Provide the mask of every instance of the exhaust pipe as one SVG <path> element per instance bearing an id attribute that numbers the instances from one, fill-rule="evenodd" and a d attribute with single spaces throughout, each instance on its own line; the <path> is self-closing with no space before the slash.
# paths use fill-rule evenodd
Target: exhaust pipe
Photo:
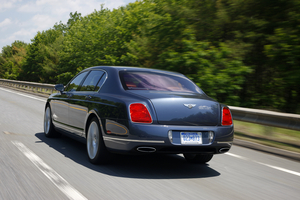
<path id="1" fill-rule="evenodd" d="M 144 153 L 152 153 L 156 151 L 157 150 L 153 147 L 139 147 L 138 146 L 137 151 Z"/>
<path id="2" fill-rule="evenodd" d="M 224 153 L 228 152 L 230 148 L 227 147 L 219 149 L 219 153 Z"/>

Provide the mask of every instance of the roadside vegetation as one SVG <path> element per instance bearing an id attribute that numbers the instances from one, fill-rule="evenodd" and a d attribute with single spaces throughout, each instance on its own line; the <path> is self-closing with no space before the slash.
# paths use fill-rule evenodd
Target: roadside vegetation
<path id="1" fill-rule="evenodd" d="M 257 143 L 286 150 L 295 152 L 300 153 L 300 131 L 296 131 L 287 129 L 266 126 L 257 124 L 238 121 L 235 120 L 234 122 L 235 138 Z"/>
<path id="2" fill-rule="evenodd" d="M 85 68 L 100 65 L 111 65 L 136 66 L 169 70 L 181 72 L 190 78 L 196 83 L 210 96 L 221 102 L 234 106 L 275 110 L 300 114 L 300 0 L 294 0 L 149 0 L 143 0 L 112 10 L 102 8 L 86 16 L 81 16 L 80 12 L 70 13 L 70 18 L 65 25 L 61 22 L 57 23 L 49 30 L 42 30 L 35 35 L 30 44 L 20 41 L 16 41 L 10 45 L 3 47 L 0 57 L 0 78 L 39 82 L 44 83 L 66 83 L 75 74 Z"/>

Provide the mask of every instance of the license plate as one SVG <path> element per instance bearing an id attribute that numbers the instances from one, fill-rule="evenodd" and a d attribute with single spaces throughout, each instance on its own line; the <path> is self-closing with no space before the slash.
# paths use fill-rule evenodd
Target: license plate
<path id="1" fill-rule="evenodd" d="M 200 132 L 180 132 L 181 142 L 181 144 L 202 144 L 202 133 Z"/>

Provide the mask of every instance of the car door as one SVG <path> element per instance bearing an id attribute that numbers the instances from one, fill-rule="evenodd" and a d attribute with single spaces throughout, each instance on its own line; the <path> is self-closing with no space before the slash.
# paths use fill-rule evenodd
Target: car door
<path id="1" fill-rule="evenodd" d="M 95 92 L 98 91 L 97 86 L 101 77 L 103 76 L 104 72 L 105 71 L 99 70 L 91 70 L 81 85 L 77 90 L 72 92 L 72 96 L 69 99 L 69 123 L 72 129 L 74 134 L 81 136 L 83 134 L 85 122 L 87 115 L 89 111 L 89 105 L 92 103 Z"/>
<path id="2" fill-rule="evenodd" d="M 68 109 L 67 94 L 64 92 L 60 93 L 58 93 L 55 95 L 55 99 L 54 97 L 51 102 L 51 106 L 53 114 L 52 116 L 55 126 L 60 127 L 60 128 L 64 126 L 68 123 Z"/>
<path id="3" fill-rule="evenodd" d="M 54 113 L 53 118 L 56 123 L 56 126 L 63 129 L 67 131 L 70 131 L 69 116 L 69 103 L 70 99 L 72 96 L 74 91 L 76 91 L 79 87 L 81 83 L 89 72 L 86 71 L 79 74 L 71 80 L 71 82 L 66 86 L 64 90 L 61 94 L 57 96 L 53 103 L 52 103 L 54 107 Z"/>

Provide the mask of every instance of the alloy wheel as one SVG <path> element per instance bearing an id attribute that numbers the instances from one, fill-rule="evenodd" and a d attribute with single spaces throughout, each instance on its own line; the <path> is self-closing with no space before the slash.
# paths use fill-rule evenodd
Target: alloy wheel
<path id="1" fill-rule="evenodd" d="M 47 107 L 45 111 L 44 120 L 44 130 L 45 134 L 49 134 L 50 127 L 51 123 L 51 112 L 49 107 Z"/>
<path id="2" fill-rule="evenodd" d="M 99 145 L 99 131 L 97 123 L 94 121 L 93 120 L 89 127 L 88 131 L 87 140 L 87 144 L 88 154 L 90 158 L 90 159 L 94 159 L 96 156 L 98 151 Z"/>

